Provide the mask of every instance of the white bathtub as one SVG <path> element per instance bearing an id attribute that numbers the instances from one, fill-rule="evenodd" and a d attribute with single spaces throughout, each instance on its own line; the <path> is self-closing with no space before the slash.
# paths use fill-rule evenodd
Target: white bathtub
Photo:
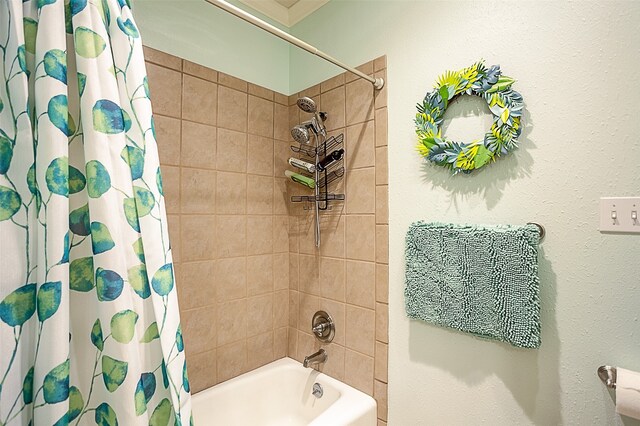
<path id="1" fill-rule="evenodd" d="M 195 394 L 192 400 L 194 422 L 195 426 L 358 426 L 376 426 L 376 402 L 372 397 L 324 374 L 308 368 L 289 358 L 284 358 Z M 315 382 L 322 386 L 324 394 L 320 399 L 312 395 L 312 389 Z"/>

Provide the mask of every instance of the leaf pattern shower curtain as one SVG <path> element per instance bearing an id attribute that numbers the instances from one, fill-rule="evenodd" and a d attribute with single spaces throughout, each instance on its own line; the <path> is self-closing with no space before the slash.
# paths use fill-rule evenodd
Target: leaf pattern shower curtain
<path id="1" fill-rule="evenodd" d="M 190 422 L 190 398 L 157 150 L 140 37 L 126 0 L 0 0 L 0 267 L 0 425 L 98 424 L 103 425 L 181 425 Z"/>

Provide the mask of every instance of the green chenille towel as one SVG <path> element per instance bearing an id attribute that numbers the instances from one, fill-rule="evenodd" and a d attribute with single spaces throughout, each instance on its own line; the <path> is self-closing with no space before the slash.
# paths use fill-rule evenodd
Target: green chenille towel
<path id="1" fill-rule="evenodd" d="M 408 317 L 470 333 L 480 337 L 502 341 L 523 348 L 538 348 L 540 344 L 538 256 L 539 231 L 535 225 L 515 226 L 483 226 L 417 222 L 411 225 L 406 237 L 406 274 L 405 303 Z"/>

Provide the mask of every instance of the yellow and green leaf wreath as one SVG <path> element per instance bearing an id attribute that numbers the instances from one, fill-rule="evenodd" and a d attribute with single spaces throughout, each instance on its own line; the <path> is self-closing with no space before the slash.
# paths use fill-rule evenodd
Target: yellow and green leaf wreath
<path id="1" fill-rule="evenodd" d="M 458 71 L 448 71 L 439 77 L 433 91 L 426 94 L 422 103 L 417 105 L 418 112 L 415 117 L 416 131 L 418 138 L 417 148 L 420 154 L 430 162 L 449 168 L 456 174 L 460 172 L 469 173 L 484 166 L 517 148 L 518 143 L 517 139 L 521 132 L 521 118 L 523 107 L 523 98 L 519 93 L 511 88 L 515 79 L 502 75 L 499 65 L 494 65 L 488 68 L 484 65 L 484 61 L 479 61 L 471 66 Z M 495 119 L 490 129 L 483 138 L 467 143 L 452 141 L 442 135 L 441 126 L 447 106 L 458 96 L 463 94 L 479 96 L 486 101 Z"/>

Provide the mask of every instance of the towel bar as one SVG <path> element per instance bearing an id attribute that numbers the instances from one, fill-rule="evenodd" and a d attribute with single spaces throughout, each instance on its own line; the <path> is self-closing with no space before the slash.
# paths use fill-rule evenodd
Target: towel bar
<path id="1" fill-rule="evenodd" d="M 542 225 L 535 222 L 529 222 L 526 224 L 534 225 L 538 227 L 540 236 L 540 240 L 543 240 L 546 234 L 546 230 L 545 229 Z"/>

